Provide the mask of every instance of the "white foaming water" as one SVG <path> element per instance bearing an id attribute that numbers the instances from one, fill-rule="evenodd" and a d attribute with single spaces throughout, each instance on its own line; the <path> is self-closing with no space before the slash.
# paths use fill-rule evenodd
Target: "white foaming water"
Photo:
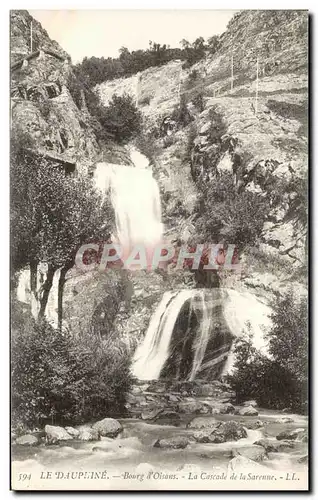
<path id="1" fill-rule="evenodd" d="M 163 228 L 161 221 L 161 206 L 159 189 L 157 183 L 153 177 L 151 170 L 107 163 L 98 163 L 94 175 L 96 186 L 105 193 L 110 190 L 111 199 L 116 218 L 116 222 L 117 238 L 121 245 L 127 248 L 132 248 L 134 245 L 141 244 L 152 247 L 161 242 L 162 238 Z"/>
<path id="2" fill-rule="evenodd" d="M 195 353 L 191 372 L 189 378 L 190 381 L 193 381 L 201 366 L 209 339 L 211 329 L 212 317 L 212 308 L 208 308 L 205 299 L 205 294 L 204 290 L 200 290 L 197 292 L 202 307 L 201 308 L 203 317 L 202 318 L 198 338 L 195 339 L 194 345 Z"/>
<path id="3" fill-rule="evenodd" d="M 170 342 L 175 324 L 184 303 L 193 296 L 193 290 L 182 290 L 180 291 L 164 293 L 163 297 L 157 309 L 152 317 L 148 328 L 144 340 L 137 349 L 134 356 L 131 370 L 134 376 L 141 380 L 151 380 L 158 379 L 161 371 L 169 355 L 169 350 Z"/>
<path id="4" fill-rule="evenodd" d="M 209 290 L 182 290 L 174 292 L 166 292 L 152 317 L 144 339 L 135 352 L 131 369 L 134 376 L 142 380 L 158 379 L 170 353 L 169 351 L 174 328 L 181 310 L 186 301 L 190 300 L 190 309 L 195 307 L 194 303 L 201 305 L 202 316 L 198 333 L 193 345 L 194 351 L 194 358 L 189 380 L 194 380 L 200 369 L 206 350 L 208 342 L 213 332 L 212 302 L 206 299 L 209 295 Z M 229 330 L 234 338 L 241 337 L 246 330 L 248 322 L 253 334 L 253 342 L 256 348 L 267 355 L 267 349 L 264 334 L 269 328 L 271 324 L 269 317 L 271 310 L 251 293 L 232 290 L 222 290 L 223 300 L 222 299 L 224 317 Z M 223 373 L 230 371 L 234 361 L 234 354 L 230 351 L 228 359 L 224 366 Z"/>

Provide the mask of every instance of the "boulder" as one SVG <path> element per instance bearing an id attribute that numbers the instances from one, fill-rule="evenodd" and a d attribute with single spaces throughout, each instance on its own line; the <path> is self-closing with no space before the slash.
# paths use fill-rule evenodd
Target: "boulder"
<path id="1" fill-rule="evenodd" d="M 298 436 L 299 432 L 300 431 L 294 430 L 286 430 L 284 431 L 283 431 L 276 436 L 276 439 L 280 441 L 283 440 L 296 440 Z"/>
<path id="2" fill-rule="evenodd" d="M 57 426 L 46 425 L 45 427 L 46 441 L 50 444 L 54 444 L 59 442 L 62 441 L 72 440 L 72 437 L 63 427 Z"/>
<path id="3" fill-rule="evenodd" d="M 301 457 L 296 461 L 299 463 L 309 464 L 308 463 L 308 455 L 304 455 L 306 456 Z"/>
<path id="4" fill-rule="evenodd" d="M 242 416 L 256 416 L 258 415 L 258 411 L 253 407 L 252 406 L 248 406 L 239 409 L 234 412 Z"/>
<path id="5" fill-rule="evenodd" d="M 273 440 L 265 439 L 259 439 L 253 443 L 254 445 L 261 446 L 265 449 L 266 452 L 277 452 L 278 450 L 278 449 L 274 441 Z"/>
<path id="6" fill-rule="evenodd" d="M 65 429 L 68 433 L 68 434 L 74 438 L 77 438 L 79 436 L 80 432 L 79 430 L 72 427 L 65 427 Z"/>
<path id="7" fill-rule="evenodd" d="M 163 410 L 159 408 L 152 408 L 154 409 L 147 410 L 142 412 L 141 415 L 142 420 L 152 420 L 156 418 Z"/>
<path id="8" fill-rule="evenodd" d="M 254 446 L 249 446 L 236 448 L 232 450 L 232 453 L 233 457 L 240 455 L 251 460 L 258 462 L 264 460 L 266 457 L 266 449 L 264 449 L 264 447 L 256 445 L 252 445 Z"/>
<path id="9" fill-rule="evenodd" d="M 241 423 L 248 429 L 252 430 L 256 430 L 262 427 L 264 427 L 264 422 L 263 422 L 260 420 L 253 420 L 249 421 L 243 421 L 239 422 Z"/>
<path id="10" fill-rule="evenodd" d="M 212 431 L 217 438 L 219 442 L 234 441 L 247 437 L 247 433 L 243 425 L 236 421 L 226 421 L 228 422 L 223 422 L 216 428 Z"/>
<path id="11" fill-rule="evenodd" d="M 183 402 L 179 403 L 178 408 L 179 413 L 192 414 L 190 413 L 196 414 L 209 413 L 209 408 L 202 403 L 198 401 L 189 402 L 191 401 L 187 402 Z"/>
<path id="12" fill-rule="evenodd" d="M 221 405 L 216 409 L 219 409 L 220 414 L 234 414 L 235 410 L 235 407 L 230 403 L 226 403 Z"/>
<path id="13" fill-rule="evenodd" d="M 153 446 L 155 447 L 167 449 L 182 449 L 186 448 L 189 443 L 189 441 L 187 437 L 181 436 L 177 436 L 173 437 L 164 439 L 159 439 L 155 442 Z"/>
<path id="14" fill-rule="evenodd" d="M 97 441 L 101 438 L 100 437 L 98 430 L 90 427 L 86 427 L 81 429 L 79 434 L 78 439 L 82 441 Z"/>
<path id="15" fill-rule="evenodd" d="M 282 417 L 281 417 L 275 420 L 275 423 L 282 423 L 280 424 L 290 423 L 294 422 L 294 419 L 290 417 L 284 416 Z"/>
<path id="16" fill-rule="evenodd" d="M 35 436 L 30 434 L 26 434 L 16 438 L 15 443 L 16 444 L 24 446 L 36 446 L 39 442 L 38 438 Z"/>
<path id="17" fill-rule="evenodd" d="M 258 406 L 256 401 L 254 400 L 249 400 L 244 402 L 243 401 L 242 406 L 247 407 L 251 406 L 252 407 L 256 407 Z"/>
<path id="18" fill-rule="evenodd" d="M 192 420 L 187 424 L 187 428 L 195 429 L 199 429 L 214 428 L 216 424 L 220 422 L 213 417 L 209 416 L 207 417 L 197 417 Z"/>
<path id="19" fill-rule="evenodd" d="M 172 425 L 176 426 L 180 425 L 180 414 L 172 410 L 166 409 L 168 410 L 163 410 L 155 419 L 156 424 L 165 425 Z"/>
<path id="20" fill-rule="evenodd" d="M 193 436 L 196 442 L 205 443 L 223 443 L 229 441 L 236 441 L 243 438 L 247 438 L 247 433 L 243 426 L 239 423 L 235 421 L 230 421 L 226 422 L 219 422 L 215 423 L 213 427 L 204 429 L 194 433 Z"/>
<path id="21" fill-rule="evenodd" d="M 278 451 L 281 452 L 289 449 L 293 449 L 295 447 L 295 443 L 292 441 L 279 441 L 276 446 Z"/>
<path id="22" fill-rule="evenodd" d="M 122 425 L 116 420 L 112 418 L 104 418 L 104 419 L 95 423 L 92 427 L 92 428 L 98 432 L 100 436 L 113 438 L 117 436 L 123 429 Z"/>

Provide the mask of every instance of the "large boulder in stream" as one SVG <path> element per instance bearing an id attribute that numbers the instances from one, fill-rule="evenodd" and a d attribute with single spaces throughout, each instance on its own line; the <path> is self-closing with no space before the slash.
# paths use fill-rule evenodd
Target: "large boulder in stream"
<path id="1" fill-rule="evenodd" d="M 45 428 L 46 437 L 46 441 L 50 444 L 53 444 L 58 443 L 61 441 L 65 441 L 72 440 L 73 438 L 63 427 L 57 426 L 46 425 Z"/>
<path id="2" fill-rule="evenodd" d="M 216 443 L 214 444 L 223 443 L 229 441 L 236 441 L 243 438 L 247 438 L 247 433 L 244 427 L 239 422 L 233 421 L 228 421 L 226 422 L 218 422 L 209 428 L 209 426 L 193 434 L 193 438 L 198 442 L 203 443 Z"/>
<path id="3" fill-rule="evenodd" d="M 123 431 L 123 428 L 121 424 L 116 420 L 112 418 L 104 418 L 104 419 L 95 423 L 92 427 L 94 430 L 98 431 L 99 435 L 104 437 L 108 437 L 115 438 L 119 433 Z"/>
<path id="4" fill-rule="evenodd" d="M 215 426 L 218 422 L 214 417 L 197 417 L 192 420 L 188 423 L 187 427 L 191 429 L 201 429 L 214 428 Z"/>
<path id="5" fill-rule="evenodd" d="M 258 411 L 253 407 L 252 406 L 248 406 L 246 407 L 240 408 L 235 411 L 235 413 L 240 415 L 243 416 L 256 416 L 258 415 Z"/>
<path id="6" fill-rule="evenodd" d="M 39 442 L 38 438 L 36 436 L 30 434 L 24 435 L 23 435 L 19 437 L 15 440 L 15 444 L 21 445 L 24 446 L 35 446 L 40 443 Z"/>
<path id="7" fill-rule="evenodd" d="M 79 432 L 78 439 L 81 441 L 96 441 L 100 440 L 100 436 L 98 430 L 91 428 L 93 427 L 87 426 L 82 426 L 79 428 Z"/>
<path id="8" fill-rule="evenodd" d="M 177 436 L 173 437 L 164 439 L 159 439 L 155 442 L 153 446 L 157 448 L 172 449 L 182 449 L 186 448 L 189 443 L 189 439 L 187 437 L 183 436 Z"/>
<path id="9" fill-rule="evenodd" d="M 251 446 L 247 446 L 236 448 L 232 450 L 233 457 L 237 456 L 239 455 L 254 461 L 259 462 L 265 459 L 266 457 L 266 449 L 263 447 L 258 445 L 255 445 Z"/>

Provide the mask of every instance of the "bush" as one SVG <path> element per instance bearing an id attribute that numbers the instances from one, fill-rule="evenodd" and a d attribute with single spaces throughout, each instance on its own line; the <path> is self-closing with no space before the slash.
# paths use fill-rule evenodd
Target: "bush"
<path id="1" fill-rule="evenodd" d="M 233 374 L 227 377 L 228 381 L 236 392 L 237 403 L 251 398 L 256 399 L 260 407 L 280 409 L 287 407 L 294 411 L 307 412 L 308 346 L 307 305 L 305 299 L 298 300 L 290 290 L 285 296 L 277 296 L 272 304 L 273 310 L 272 319 L 273 325 L 268 335 L 269 339 L 269 358 L 260 353 L 252 344 L 252 337 L 250 333 L 243 338 L 237 340 L 234 351 L 236 357 Z"/>
<path id="2" fill-rule="evenodd" d="M 131 379 L 130 368 L 130 358 L 126 350 L 120 343 L 113 340 L 111 344 L 107 341 L 100 341 L 98 337 L 86 336 L 74 336 L 69 332 L 63 332 L 53 329 L 45 320 L 37 324 L 31 319 L 21 323 L 17 328 L 13 328 L 11 357 L 12 377 L 12 418 L 14 426 L 37 426 L 49 421 L 56 424 L 78 423 L 111 415 L 115 416 L 124 413 L 125 392 L 129 389 Z"/>
<path id="3" fill-rule="evenodd" d="M 174 109 L 171 116 L 171 119 L 177 122 L 178 126 L 185 127 L 194 120 L 190 113 L 188 109 L 186 101 L 184 95 L 181 95 L 180 102 Z"/>
<path id="4" fill-rule="evenodd" d="M 123 96 L 114 95 L 109 105 L 103 108 L 99 118 L 101 125 L 109 132 L 113 135 L 116 141 L 124 143 L 137 136 L 142 131 L 142 116 L 136 106 L 132 97 L 125 93 Z"/>
<path id="5" fill-rule="evenodd" d="M 213 182 L 208 184 L 204 189 L 201 204 L 199 211 L 204 214 L 197 221 L 197 229 L 204 239 L 204 241 L 215 242 L 223 241 L 236 246 L 239 250 L 243 250 L 247 246 L 253 246 L 261 236 L 264 223 L 267 218 L 270 208 L 267 200 L 261 194 L 249 191 L 238 191 L 234 183 L 232 173 L 223 173 L 218 175 Z"/>

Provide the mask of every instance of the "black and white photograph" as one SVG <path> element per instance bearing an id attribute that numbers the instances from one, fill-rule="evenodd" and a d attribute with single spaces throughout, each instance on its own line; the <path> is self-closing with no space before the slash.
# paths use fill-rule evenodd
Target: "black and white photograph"
<path id="1" fill-rule="evenodd" d="M 159 10 L 28 10 L 10 10 L 10 189 L 10 261 L 11 489 L 17 491 L 246 491 L 307 492 L 309 487 L 309 336 L 308 289 L 309 233 L 308 228 L 309 10 Z"/>

